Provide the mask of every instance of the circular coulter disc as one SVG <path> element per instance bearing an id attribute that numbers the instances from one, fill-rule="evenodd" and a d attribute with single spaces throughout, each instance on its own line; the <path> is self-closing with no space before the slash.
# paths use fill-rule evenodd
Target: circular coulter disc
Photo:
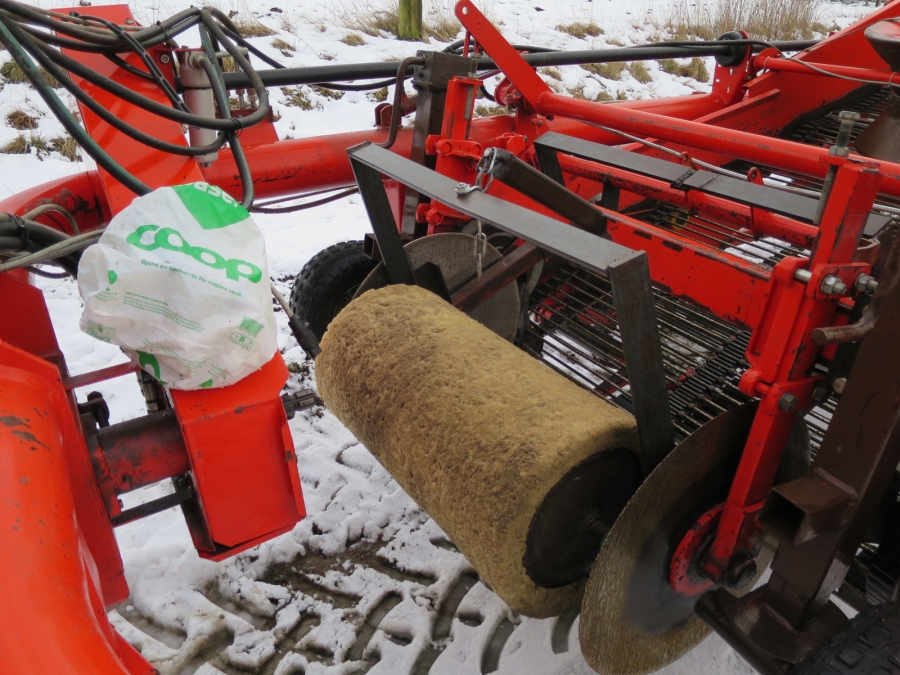
<path id="1" fill-rule="evenodd" d="M 591 573 L 582 602 L 580 625 L 580 645 L 587 662 L 601 675 L 642 675 L 659 669 L 683 655 L 706 637 L 710 629 L 693 612 L 699 595 L 691 598 L 679 595 L 670 587 L 668 579 L 670 556 L 684 534 L 700 515 L 725 499 L 752 423 L 757 403 L 746 404 L 720 415 L 683 441 L 649 476 L 628 503 L 606 538 Z"/>
<path id="2" fill-rule="evenodd" d="M 413 240 L 403 247 L 414 270 L 429 261 L 440 266 L 448 290 L 452 293 L 476 276 L 476 263 L 474 251 L 475 236 L 461 233 L 442 233 Z M 510 342 L 515 336 L 520 320 L 520 307 L 518 287 L 517 283 L 510 283 L 493 296 L 474 309 L 469 316 Z M 379 264 L 357 289 L 356 298 L 366 291 L 386 286 L 388 282 L 383 263 Z M 487 244 L 483 261 L 485 269 L 502 255 L 491 244 Z"/>

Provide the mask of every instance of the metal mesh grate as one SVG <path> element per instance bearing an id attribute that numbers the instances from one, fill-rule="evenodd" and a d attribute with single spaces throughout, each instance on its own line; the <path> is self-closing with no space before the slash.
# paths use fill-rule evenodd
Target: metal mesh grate
<path id="1" fill-rule="evenodd" d="M 567 264 L 541 285 L 532 296 L 532 304 L 520 346 L 574 382 L 630 412 L 632 405 L 620 335 L 609 282 L 601 277 L 572 265 Z M 670 406 L 677 432 L 683 437 L 728 409 L 749 399 L 737 389 L 737 382 L 746 364 L 744 356 L 749 334 L 682 300 L 654 291 L 655 306 L 660 329 Z"/>

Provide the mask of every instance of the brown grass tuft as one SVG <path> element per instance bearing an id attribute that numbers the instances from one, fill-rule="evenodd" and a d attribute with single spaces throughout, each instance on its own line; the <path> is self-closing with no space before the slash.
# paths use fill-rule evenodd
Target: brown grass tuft
<path id="1" fill-rule="evenodd" d="M 597 101 L 604 102 L 615 100 L 612 95 L 605 90 L 601 90 L 597 96 L 595 100 Z"/>
<path id="2" fill-rule="evenodd" d="M 592 21 L 587 22 L 575 22 L 565 25 L 557 25 L 556 30 L 566 33 L 576 38 L 581 39 L 588 37 L 597 37 L 605 32 L 599 25 Z"/>
<path id="3" fill-rule="evenodd" d="M 449 16 L 441 15 L 424 22 L 423 29 L 424 34 L 441 42 L 451 42 L 456 38 L 462 28 L 461 24 L 451 15 Z"/>
<path id="4" fill-rule="evenodd" d="M 345 94 L 345 92 L 330 89 L 317 85 L 310 85 L 310 87 L 316 94 L 332 100 L 339 100 L 343 98 Z"/>
<path id="5" fill-rule="evenodd" d="M 727 32 L 737 29 L 746 30 L 752 37 L 769 40 L 807 39 L 826 29 L 819 21 L 819 4 L 817 0 L 681 0 L 674 7 L 666 27 L 676 38 L 692 36 L 702 39 L 714 39 Z"/>
<path id="6" fill-rule="evenodd" d="M 492 116 L 511 113 L 511 111 L 508 107 L 495 105 L 488 105 L 478 104 L 475 108 L 475 114 L 480 117 Z"/>
<path id="7" fill-rule="evenodd" d="M 364 39 L 361 35 L 354 33 L 349 33 L 343 38 L 339 41 L 349 46 L 359 46 L 367 44 Z"/>
<path id="8" fill-rule="evenodd" d="M 372 102 L 383 102 L 387 100 L 388 95 L 388 91 L 387 87 L 385 87 L 380 89 L 367 93 L 367 99 Z"/>
<path id="9" fill-rule="evenodd" d="M 14 84 L 27 83 L 29 82 L 22 69 L 14 60 L 9 60 L 0 67 L 0 75 L 9 83 Z"/>
<path id="10" fill-rule="evenodd" d="M 701 82 L 707 82 L 709 79 L 709 73 L 704 60 L 699 57 L 695 57 L 687 64 L 681 64 L 673 59 L 664 59 L 658 61 L 661 69 L 666 72 L 678 76 L 692 78 Z"/>
<path id="11" fill-rule="evenodd" d="M 558 68 L 554 67 L 546 67 L 544 68 L 540 68 L 538 72 L 549 77 L 554 80 L 558 81 L 562 81 L 563 77 L 561 72 Z"/>
<path id="12" fill-rule="evenodd" d="M 6 121 L 9 126 L 18 130 L 32 130 L 38 128 L 38 122 L 37 118 L 17 108 L 6 116 Z"/>
<path id="13" fill-rule="evenodd" d="M 617 80 L 621 79 L 622 74 L 626 67 L 626 63 L 597 63 L 582 65 L 581 67 L 586 70 L 606 79 Z"/>
<path id="14" fill-rule="evenodd" d="M 65 135 L 67 136 L 52 138 L 49 144 L 52 149 L 73 162 L 82 161 L 79 152 L 78 146 L 74 138 L 70 135 Z"/>
<path id="15" fill-rule="evenodd" d="M 304 111 L 315 110 L 323 110 L 322 104 L 313 101 L 302 87 L 290 88 L 292 87 L 282 87 L 281 90 L 283 95 L 285 96 L 284 105 L 291 107 L 297 107 Z"/>
<path id="16" fill-rule="evenodd" d="M 251 17 L 235 18 L 234 22 L 240 33 L 244 38 L 249 38 L 267 37 L 277 35 L 276 31 L 260 22 L 257 18 L 250 16 Z"/>
<path id="17" fill-rule="evenodd" d="M 628 69 L 630 73 L 637 81 L 645 84 L 651 82 L 653 78 L 651 74 L 644 63 L 639 61 L 636 61 L 629 64 Z"/>
<path id="18" fill-rule="evenodd" d="M 30 148 L 27 137 L 21 134 L 20 134 L 11 141 L 2 147 L 0 151 L 5 154 L 26 154 L 29 152 Z"/>
<path id="19" fill-rule="evenodd" d="M 270 42 L 271 46 L 280 51 L 283 56 L 290 57 L 296 49 L 296 45 L 281 38 L 275 38 Z"/>

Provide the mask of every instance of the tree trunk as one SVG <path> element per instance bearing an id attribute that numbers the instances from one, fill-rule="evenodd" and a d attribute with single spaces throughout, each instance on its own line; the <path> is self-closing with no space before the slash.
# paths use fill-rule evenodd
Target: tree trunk
<path id="1" fill-rule="evenodd" d="M 406 40 L 420 40 L 422 37 L 422 0 L 399 0 L 398 25 L 398 38 Z"/>

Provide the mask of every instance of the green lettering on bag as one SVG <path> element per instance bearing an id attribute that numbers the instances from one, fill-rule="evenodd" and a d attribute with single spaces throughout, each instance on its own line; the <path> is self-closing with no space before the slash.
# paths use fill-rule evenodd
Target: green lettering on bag
<path id="1" fill-rule="evenodd" d="M 191 184 L 176 186 L 172 188 L 185 206 L 203 229 L 218 229 L 249 219 L 249 212 L 229 195 L 218 187 L 202 182 L 197 182 Z"/>
<path id="2" fill-rule="evenodd" d="M 148 224 L 139 226 L 135 231 L 126 237 L 126 242 L 142 250 L 151 251 L 161 248 L 175 252 L 183 253 L 190 256 L 202 264 L 217 270 L 225 270 L 225 274 L 228 279 L 235 280 L 246 278 L 252 283 L 258 283 L 262 277 L 262 271 L 256 266 L 249 262 L 237 259 L 225 259 L 222 255 L 206 248 L 190 246 L 181 233 L 172 228 L 161 228 L 157 225 Z M 155 232 L 154 238 L 147 240 L 144 235 Z"/>

